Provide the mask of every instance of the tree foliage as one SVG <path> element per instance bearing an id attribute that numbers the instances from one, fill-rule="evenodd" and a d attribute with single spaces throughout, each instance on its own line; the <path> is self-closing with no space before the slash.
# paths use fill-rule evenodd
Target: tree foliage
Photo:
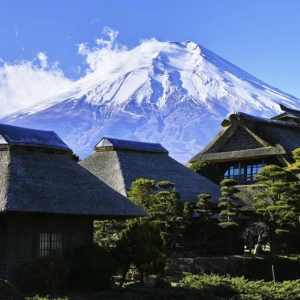
<path id="1" fill-rule="evenodd" d="M 221 210 L 220 215 L 221 217 L 220 222 L 220 226 L 224 228 L 228 227 L 237 226 L 238 226 L 237 219 L 240 215 L 240 213 L 238 209 L 237 199 L 234 195 L 239 192 L 239 189 L 234 186 L 238 183 L 235 180 L 231 179 L 225 179 L 220 183 L 221 187 L 221 191 L 222 197 L 220 198 L 220 202 L 218 206 Z"/>
<path id="2" fill-rule="evenodd" d="M 205 177 L 215 183 L 218 184 L 220 183 L 220 178 L 217 170 L 215 165 L 212 163 L 206 160 L 198 160 L 190 166 L 190 169 L 202 176 Z"/>
<path id="3" fill-rule="evenodd" d="M 208 243 L 208 239 L 215 223 L 213 217 L 211 198 L 211 195 L 207 194 L 201 194 L 199 195 L 198 196 L 198 201 L 193 208 L 193 212 L 197 215 L 194 218 L 194 222 L 195 224 L 198 228 L 198 239 L 202 239 L 202 243 L 203 255 L 205 256 L 207 251 Z"/>
<path id="4" fill-rule="evenodd" d="M 271 252 L 274 254 L 278 252 L 279 242 L 279 238 L 278 234 L 290 231 L 289 230 L 289 226 L 295 224 L 297 220 L 297 212 L 299 209 L 299 196 L 297 196 L 298 185 L 296 176 L 290 172 L 276 165 L 269 165 L 262 168 L 258 173 L 256 177 L 257 183 L 250 188 L 254 191 L 253 195 L 256 201 L 252 206 L 253 206 L 257 214 L 261 215 L 265 224 L 267 225 L 268 229 Z"/>
<path id="5" fill-rule="evenodd" d="M 123 271 L 122 281 L 121 281 L 120 286 L 121 288 L 125 280 L 126 275 L 131 265 L 133 265 L 140 271 L 140 281 L 142 284 L 144 273 L 151 272 L 158 273 L 163 271 L 166 265 L 166 258 L 163 252 L 163 241 L 158 226 L 148 220 L 146 221 L 136 221 L 129 226 L 122 234 L 121 238 L 116 242 L 116 246 L 112 251 L 115 258 L 122 267 Z"/>
<path id="6" fill-rule="evenodd" d="M 128 192 L 128 198 L 148 213 L 147 221 L 148 220 L 159 226 L 159 228 L 165 242 L 165 247 L 168 254 L 179 246 L 179 241 L 192 215 L 191 211 L 188 207 L 190 203 L 182 203 L 180 200 L 180 195 L 174 186 L 174 184 L 168 181 L 159 182 L 155 184 L 154 180 L 143 179 L 139 179 L 133 182 Z"/>
<path id="7" fill-rule="evenodd" d="M 74 161 L 78 163 L 80 160 L 78 155 L 75 155 L 77 154 L 73 152 L 71 157 Z"/>

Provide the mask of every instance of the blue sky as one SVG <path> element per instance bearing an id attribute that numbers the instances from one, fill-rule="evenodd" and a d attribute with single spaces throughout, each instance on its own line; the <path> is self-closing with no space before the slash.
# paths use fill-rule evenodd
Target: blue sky
<path id="1" fill-rule="evenodd" d="M 299 16 L 300 6 L 300 1 L 296 0 L 281 1 L 275 0 L 225 0 L 187 0 L 183 1 L 175 0 L 126 0 L 38 0 L 0 0 L 0 58 L 3 66 L 4 64 L 16 66 L 26 62 L 32 63 L 31 68 L 38 61 L 42 64 L 43 57 L 38 57 L 38 53 L 46 55 L 49 68 L 50 63 L 59 62 L 58 66 L 65 83 L 69 79 L 74 80 L 84 75 L 86 62 L 83 56 L 78 53 L 78 44 L 85 43 L 93 47 L 95 39 L 99 38 L 104 27 L 108 26 L 119 32 L 117 39 L 118 43 L 125 45 L 129 48 L 135 47 L 144 39 L 155 38 L 161 41 L 181 41 L 190 40 L 207 48 L 253 75 L 273 86 L 300 98 L 300 77 L 299 73 L 300 65 L 300 20 Z M 7 78 L 7 69 L 0 69 L 0 79 Z M 0 84 L 0 103 L 4 97 L 8 97 L 7 91 L 1 94 L 1 81 Z M 18 71 L 18 78 L 26 77 L 26 70 Z"/>

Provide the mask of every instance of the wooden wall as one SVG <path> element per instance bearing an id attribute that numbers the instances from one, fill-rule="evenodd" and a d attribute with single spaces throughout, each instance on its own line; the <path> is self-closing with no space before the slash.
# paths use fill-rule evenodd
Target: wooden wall
<path id="1" fill-rule="evenodd" d="M 55 232 L 59 232 L 63 233 L 63 252 L 73 249 L 81 245 L 88 245 L 93 243 L 93 221 L 91 218 L 78 216 L 64 216 L 29 214 L 19 214 L 9 214 L 6 216 L 0 216 L 0 261 L 4 260 L 12 262 L 13 261 L 28 261 L 38 257 L 39 255 L 39 233 Z"/>
<path id="2" fill-rule="evenodd" d="M 4 214 L 0 214 L 0 260 L 5 257 L 6 250 L 7 232 L 7 216 Z"/>

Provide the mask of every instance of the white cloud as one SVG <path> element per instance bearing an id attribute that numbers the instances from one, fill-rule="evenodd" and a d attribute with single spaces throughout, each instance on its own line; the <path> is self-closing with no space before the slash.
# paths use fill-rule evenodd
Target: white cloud
<path id="1" fill-rule="evenodd" d="M 48 64 L 46 56 L 40 53 L 37 55 L 42 67 L 40 67 L 33 62 L 29 61 L 23 61 L 15 63 L 7 63 L 2 61 L 0 65 L 0 117 L 28 107 L 52 97 L 65 90 L 70 86 L 71 81 L 65 77 L 62 71 L 58 67 L 57 63 Z"/>
<path id="2" fill-rule="evenodd" d="M 52 98 L 68 89 L 71 85 L 72 81 L 65 77 L 62 70 L 58 66 L 58 62 L 49 62 L 47 55 L 43 52 L 39 52 L 32 61 L 23 61 L 12 63 L 8 63 L 0 60 L 0 117 L 29 107 L 38 103 Z M 84 62 L 89 66 L 85 71 L 80 65 L 71 69 L 78 75 L 86 72 L 87 76 L 93 76 L 93 72 L 97 77 L 116 71 L 120 72 L 128 72 L 149 62 L 161 51 L 163 43 L 153 39 L 141 41 L 141 45 L 130 50 L 126 46 L 116 43 L 118 32 L 106 26 L 103 31 L 104 37 L 96 39 L 94 47 L 89 47 L 87 43 L 83 43 L 78 46 L 78 53 L 84 58 Z M 164 46 L 165 51 L 167 46 Z"/>
<path id="3" fill-rule="evenodd" d="M 48 58 L 45 53 L 41 52 L 40 51 L 37 55 L 37 57 L 40 61 L 40 63 L 42 67 L 43 68 L 47 68 L 48 63 L 47 60 Z"/>
<path id="4" fill-rule="evenodd" d="M 139 66 L 149 58 L 153 58 L 158 54 L 162 47 L 163 43 L 159 42 L 155 39 L 145 40 L 141 41 L 141 45 L 133 49 L 129 49 L 125 46 L 117 43 L 116 40 L 118 32 L 108 27 L 104 27 L 103 34 L 108 38 L 106 39 L 102 38 L 96 39 L 96 46 L 91 48 L 85 43 L 80 44 L 78 48 L 78 53 L 85 57 L 85 62 L 89 67 L 86 71 L 88 75 L 93 72 L 97 72 L 97 75 L 103 75 L 110 72 L 123 70 L 124 72 L 129 71 Z"/>

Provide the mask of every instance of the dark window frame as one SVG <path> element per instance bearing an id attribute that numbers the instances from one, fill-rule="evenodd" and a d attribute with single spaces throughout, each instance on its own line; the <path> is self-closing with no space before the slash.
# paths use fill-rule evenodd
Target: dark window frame
<path id="1" fill-rule="evenodd" d="M 238 184 L 247 184 L 256 182 L 255 177 L 261 168 L 262 168 L 267 165 L 264 160 L 263 158 L 261 161 L 251 161 L 253 162 L 245 161 L 240 161 L 234 162 L 226 168 L 223 174 L 223 176 L 221 176 L 221 180 L 226 179 L 232 179 L 236 180 Z"/>
<path id="2" fill-rule="evenodd" d="M 58 257 L 62 257 L 63 249 L 63 232 L 40 232 L 39 235 L 39 256 L 42 257 L 54 256 Z"/>

